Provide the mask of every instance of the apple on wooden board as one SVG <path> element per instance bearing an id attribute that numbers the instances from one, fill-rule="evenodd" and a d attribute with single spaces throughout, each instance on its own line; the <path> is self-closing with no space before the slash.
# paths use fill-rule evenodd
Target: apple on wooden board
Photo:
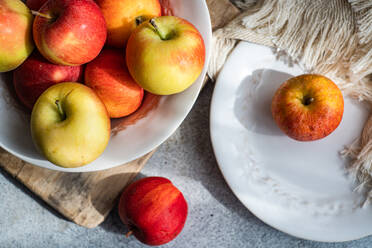
<path id="1" fill-rule="evenodd" d="M 161 245 L 169 242 L 175 238 L 182 230 L 186 221 L 188 209 L 187 203 L 182 193 L 174 186 L 170 180 L 162 177 L 148 177 L 139 180 L 129 185 L 124 191 L 121 196 L 118 209 L 120 218 L 128 227 L 130 231 L 127 235 L 133 233 L 138 240 L 148 245 Z"/>
<path id="2" fill-rule="evenodd" d="M 344 108 L 344 103 L 343 96 L 340 90 L 334 82 L 324 76 L 312 74 L 306 74 L 291 78 L 282 84 L 276 92 L 273 98 L 271 107 L 273 117 L 280 129 L 291 138 L 300 141 L 311 141 L 320 139 L 326 137 L 336 129 L 342 120 Z"/>
<path id="3" fill-rule="evenodd" d="M 32 38 L 32 27 L 33 17 L 30 11 L 24 3 L 20 0 L 0 0 L 0 72 L 6 72 L 14 69 L 24 62 L 31 53 L 34 48 L 34 44 Z"/>
<path id="4" fill-rule="evenodd" d="M 107 146 L 110 136 L 110 120 L 106 108 L 102 102 L 92 89 L 82 84 L 73 82 L 67 82 L 54 85 L 47 89 L 38 99 L 32 110 L 31 119 L 31 132 L 34 143 L 40 152 L 51 162 L 59 166 L 69 168 L 79 167 L 88 164 L 100 156 Z"/>
<path id="5" fill-rule="evenodd" d="M 108 31 L 107 44 L 114 47 L 119 48 L 124 48 L 129 37 L 132 32 L 136 27 L 138 23 L 161 15 L 161 6 L 158 0 L 95 0 L 101 9 L 106 21 Z"/>
<path id="6" fill-rule="evenodd" d="M 27 0 L 26 3 L 27 6 L 32 10 L 39 10 L 46 1 L 47 3 L 47 0 Z"/>
<path id="7" fill-rule="evenodd" d="M 44 58 L 35 50 L 34 53 L 20 66 L 13 72 L 13 82 L 17 96 L 20 100 L 27 108 L 31 109 L 40 95 L 48 88 L 56 83 L 67 82 L 78 82 L 82 80 L 83 72 L 83 66 L 67 66 L 52 64 Z"/>
<path id="8" fill-rule="evenodd" d="M 48 0 L 41 8 L 38 12 L 32 12 L 36 15 L 33 26 L 33 32 L 35 43 L 38 49 L 44 57 L 53 63 L 57 64 L 74 66 L 84 64 L 94 59 L 99 53 L 103 47 L 106 40 L 107 32 L 105 21 L 101 11 L 96 3 L 92 0 Z"/>
<path id="9" fill-rule="evenodd" d="M 111 118 L 117 118 L 129 115 L 137 110 L 140 106 L 144 95 L 144 91 L 133 79 L 129 73 L 126 66 L 125 58 L 122 51 L 117 49 L 111 49 L 105 48 L 96 59 L 86 65 L 85 74 L 85 84 L 94 90 L 104 103 Z"/>
<path id="10" fill-rule="evenodd" d="M 142 86 L 145 90 L 157 95 L 168 95 L 181 92 L 188 88 L 198 78 L 202 71 L 205 61 L 205 47 L 204 42 L 200 33 L 192 24 L 185 20 L 178 17 L 170 16 L 162 16 L 150 20 L 143 23 L 134 30 L 129 39 L 126 50 L 126 59 L 128 68 L 130 73 L 137 83 Z"/>

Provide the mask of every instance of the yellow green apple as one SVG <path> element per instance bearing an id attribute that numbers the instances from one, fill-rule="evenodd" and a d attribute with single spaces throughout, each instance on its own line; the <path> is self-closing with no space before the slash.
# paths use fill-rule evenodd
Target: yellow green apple
<path id="1" fill-rule="evenodd" d="M 31 116 L 31 133 L 34 142 L 39 151 L 51 162 L 59 166 L 69 168 L 79 167 L 88 164 L 100 156 L 107 146 L 110 136 L 110 120 L 106 108 L 94 91 L 88 87 L 82 84 L 73 82 L 67 82 L 54 85 L 47 89 L 38 99 L 33 108 Z"/>
<path id="2" fill-rule="evenodd" d="M 34 47 L 34 44 L 32 38 L 32 27 L 33 17 L 30 11 L 21 0 L 0 0 L 0 72 L 6 72 L 14 69 L 24 62 L 31 53 Z"/>
<path id="3" fill-rule="evenodd" d="M 198 30 L 189 22 L 181 18 L 173 16 L 162 16 L 150 20 L 143 23 L 134 30 L 129 39 L 126 50 L 126 57 L 128 69 L 135 81 L 146 90 L 154 94 L 161 95 L 168 95 L 181 92 L 191 86 L 201 73 L 205 62 L 205 47 L 203 39 Z"/>

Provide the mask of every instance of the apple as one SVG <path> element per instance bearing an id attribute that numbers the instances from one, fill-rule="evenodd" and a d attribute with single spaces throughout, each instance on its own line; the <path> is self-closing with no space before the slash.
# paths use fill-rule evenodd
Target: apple
<path id="1" fill-rule="evenodd" d="M 22 1 L 18 0 L 0 0 L 0 72 L 6 72 L 14 69 L 24 62 L 31 53 L 34 48 L 34 44 L 32 38 L 32 27 L 33 17 L 30 11 Z"/>
<path id="2" fill-rule="evenodd" d="M 92 0 L 50 0 L 44 4 L 38 12 L 33 11 L 36 15 L 33 27 L 33 33 L 36 46 L 43 56 L 51 62 L 57 64 L 74 66 L 84 64 L 94 59 L 100 52 L 103 47 L 106 40 L 107 32 L 105 21 L 101 11 L 96 3 Z"/>
<path id="3" fill-rule="evenodd" d="M 96 59 L 95 59 L 86 66 L 85 75 L 85 84 L 94 90 L 104 103 L 111 118 L 117 118 L 129 115 L 137 110 L 140 106 L 144 95 L 144 91 L 133 79 L 130 75 L 127 69 L 125 59 L 121 50 L 113 49 L 104 49 Z"/>
<path id="4" fill-rule="evenodd" d="M 129 185 L 124 191 L 121 196 L 118 209 L 120 218 L 128 227 L 130 231 L 127 235 L 133 233 L 138 240 L 148 245 L 161 245 L 169 242 L 175 238 L 182 230 L 186 221 L 188 208 L 187 203 L 183 195 L 168 179 L 161 177 L 148 177 L 139 180 Z"/>
<path id="5" fill-rule="evenodd" d="M 273 118 L 281 130 L 290 137 L 299 141 L 311 141 L 320 139 L 326 137 L 336 129 L 342 120 L 344 108 L 344 102 L 342 93 L 335 83 L 323 76 L 314 74 L 306 74 L 291 78 L 282 84 L 276 92 L 273 98 L 271 108 Z"/>
<path id="6" fill-rule="evenodd" d="M 125 47 L 127 41 L 132 31 L 136 28 L 137 24 L 147 19 L 150 19 L 161 15 L 161 6 L 158 0 L 96 0 L 97 4 L 100 6 L 106 21 L 108 31 L 107 44 L 114 47 L 121 48 Z"/>
<path id="7" fill-rule="evenodd" d="M 198 78 L 202 71 L 205 60 L 205 47 L 204 42 L 200 33 L 192 24 L 185 20 L 178 17 L 170 16 L 163 16 L 146 21 L 136 28 L 129 38 L 126 50 L 126 59 L 129 72 L 138 84 L 151 93 L 161 95 L 168 95 L 181 92 L 188 88 Z"/>
<path id="8" fill-rule="evenodd" d="M 83 71 L 83 66 L 68 66 L 56 65 L 51 63 L 41 56 L 38 52 L 34 52 L 26 61 L 13 72 L 13 82 L 16 93 L 19 99 L 27 108 L 31 109 L 40 95 L 49 87 L 57 83 L 73 81 L 71 82 L 82 81 Z"/>
<path id="9" fill-rule="evenodd" d="M 82 84 L 74 82 L 67 82 L 54 85 L 47 89 L 38 99 L 33 108 L 31 115 L 31 132 L 33 141 L 40 152 L 51 162 L 59 166 L 69 168 L 80 167 L 89 163 L 98 158 L 105 149 L 108 143 L 110 136 L 110 119 L 104 105 L 92 89 Z"/>
<path id="10" fill-rule="evenodd" d="M 47 3 L 47 0 L 27 0 L 26 3 L 27 6 L 32 10 L 39 10 L 46 1 Z"/>

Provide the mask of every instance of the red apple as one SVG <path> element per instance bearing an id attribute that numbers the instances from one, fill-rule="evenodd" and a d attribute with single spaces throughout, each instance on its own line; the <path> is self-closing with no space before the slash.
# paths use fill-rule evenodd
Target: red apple
<path id="1" fill-rule="evenodd" d="M 85 75 L 85 84 L 94 90 L 104 103 L 111 118 L 117 118 L 127 116 L 134 112 L 140 107 L 144 93 L 144 91 L 133 79 L 130 75 L 127 69 L 124 57 L 121 50 L 111 49 L 104 49 L 98 57 L 86 66 Z"/>
<path id="2" fill-rule="evenodd" d="M 132 31 L 137 27 L 136 20 L 138 17 L 140 21 L 162 15 L 161 14 L 161 8 L 160 4 L 158 0 L 95 0 L 101 9 L 106 21 L 108 31 L 107 44 L 114 47 L 121 48 L 125 47 L 127 41 Z"/>
<path id="3" fill-rule="evenodd" d="M 34 22 L 33 29 L 34 38 L 36 46 L 43 56 L 53 63 L 64 65 L 79 65 L 84 64 L 94 59 L 99 53 L 103 47 L 106 40 L 107 33 L 105 21 L 101 11 L 96 3 L 92 0 L 50 0 L 43 5 L 36 17 Z"/>
<path id="4" fill-rule="evenodd" d="M 46 1 L 47 3 L 47 0 L 27 0 L 26 3 L 27 6 L 32 10 L 39 10 Z"/>
<path id="5" fill-rule="evenodd" d="M 83 73 L 83 66 L 68 66 L 56 65 L 51 63 L 41 56 L 38 52 L 34 52 L 23 64 L 14 71 L 13 82 L 17 95 L 20 100 L 27 108 L 31 109 L 40 95 L 48 88 L 56 83 L 65 82 L 74 82 L 81 81 Z"/>
<path id="6" fill-rule="evenodd" d="M 187 216 L 187 203 L 181 192 L 166 178 L 158 177 L 148 177 L 139 180 L 128 186 L 122 194 L 119 203 L 119 214 L 122 221 L 126 224 L 137 239 L 146 244 L 151 245 L 161 245 L 171 241 L 181 232 L 185 223 Z"/>
<path id="7" fill-rule="evenodd" d="M 182 92 L 194 83 L 201 73 L 205 62 L 205 46 L 201 34 L 192 24 L 185 20 L 174 16 L 163 16 L 146 21 L 136 28 L 129 38 L 126 51 L 126 55 L 127 65 L 130 73 L 137 83 L 142 86 L 145 90 L 157 95 L 168 95 Z"/>
<path id="8" fill-rule="evenodd" d="M 271 107 L 273 117 L 280 129 L 291 138 L 300 141 L 311 141 L 320 139 L 325 137 L 334 131 L 338 126 L 342 119 L 344 108 L 344 102 L 342 93 L 335 83 L 323 76 L 312 74 L 306 74 L 291 78 L 282 84 L 276 92 L 273 98 Z"/>

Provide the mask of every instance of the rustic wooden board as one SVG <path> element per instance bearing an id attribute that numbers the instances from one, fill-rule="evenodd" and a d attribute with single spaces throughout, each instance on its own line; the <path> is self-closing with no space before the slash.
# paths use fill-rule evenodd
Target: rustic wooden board
<path id="1" fill-rule="evenodd" d="M 84 227 L 93 228 L 100 224 L 108 214 L 114 206 L 119 195 L 123 189 L 141 170 L 154 152 L 154 151 L 136 160 L 118 167 L 103 171 L 84 173 L 69 173 L 59 172 L 41 168 L 27 163 L 13 156 L 4 150 L 0 148 L 0 167 L 17 179 L 38 196 L 68 219 Z M 222 26 L 231 19 L 236 16 L 239 12 L 228 0 L 207 0 L 212 20 L 212 25 L 214 28 Z"/>

